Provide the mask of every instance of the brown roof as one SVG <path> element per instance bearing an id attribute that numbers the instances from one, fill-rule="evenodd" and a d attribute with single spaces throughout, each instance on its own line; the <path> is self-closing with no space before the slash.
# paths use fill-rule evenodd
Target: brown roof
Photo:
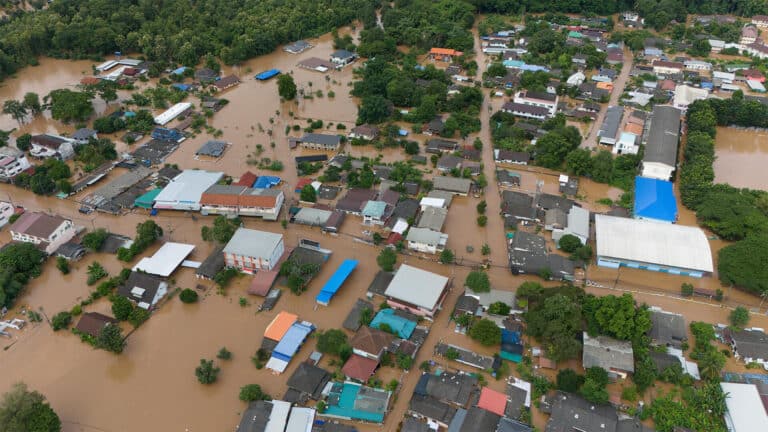
<path id="1" fill-rule="evenodd" d="M 219 89 L 222 90 L 238 84 L 241 82 L 237 76 L 233 75 L 228 75 L 214 82 L 213 85 Z"/>
<path id="2" fill-rule="evenodd" d="M 624 128 L 625 132 L 633 133 L 634 134 L 638 136 L 641 136 L 643 132 L 643 126 L 639 124 L 634 123 L 630 123 L 628 122 Z"/>
<path id="3" fill-rule="evenodd" d="M 58 150 L 63 143 L 68 142 L 64 139 L 46 134 L 32 136 L 31 141 L 33 144 L 37 144 L 41 146 L 49 148 L 53 150 Z"/>
<path id="4" fill-rule="evenodd" d="M 657 60 L 653 62 L 653 66 L 656 67 L 661 67 L 684 69 L 684 64 L 678 62 L 674 62 L 659 60 Z"/>
<path id="5" fill-rule="evenodd" d="M 77 331 L 96 337 L 107 324 L 114 324 L 118 322 L 116 319 L 96 312 L 89 312 L 83 314 L 76 326 Z"/>
<path id="6" fill-rule="evenodd" d="M 101 80 L 99 78 L 95 77 L 85 77 L 81 79 L 80 84 L 88 86 L 91 85 L 95 85 L 99 84 Z"/>
<path id="7" fill-rule="evenodd" d="M 373 355 L 378 356 L 381 351 L 390 345 L 395 336 L 377 329 L 373 329 L 369 327 L 362 327 L 355 335 L 350 342 L 350 344 L 353 348 Z"/>
<path id="8" fill-rule="evenodd" d="M 279 273 L 276 271 L 267 271 L 263 270 L 257 272 L 254 276 L 249 288 L 248 291 L 249 294 L 261 296 L 266 296 L 271 288 Z"/>
<path id="9" fill-rule="evenodd" d="M 249 171 L 245 172 L 236 183 L 233 183 L 233 185 L 240 186 L 252 187 L 255 183 L 258 178 L 257 175 Z"/>
<path id="10" fill-rule="evenodd" d="M 255 207 L 270 208 L 275 206 L 280 192 L 279 190 L 265 189 L 255 189 L 250 187 L 235 185 L 213 185 L 201 195 L 200 204 L 207 205 L 250 207 Z"/>
<path id="11" fill-rule="evenodd" d="M 27 235 L 46 239 L 60 226 L 67 220 L 58 216 L 53 216 L 42 213 L 34 212 L 22 214 L 15 223 L 11 226 L 10 230 L 16 232 Z"/>
<path id="12" fill-rule="evenodd" d="M 360 381 L 365 382 L 373 375 L 378 365 L 378 361 L 354 354 L 347 360 L 342 369 L 342 373 L 346 376 Z"/>

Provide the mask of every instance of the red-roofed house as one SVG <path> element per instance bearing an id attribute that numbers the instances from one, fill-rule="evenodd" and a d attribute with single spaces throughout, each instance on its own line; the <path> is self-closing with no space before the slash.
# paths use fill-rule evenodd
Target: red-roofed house
<path id="1" fill-rule="evenodd" d="M 463 52 L 452 49 L 444 48 L 432 48 L 429 53 L 428 57 L 432 60 L 440 61 L 445 62 L 450 62 L 456 57 L 462 56 Z"/>
<path id="2" fill-rule="evenodd" d="M 300 193 L 303 188 L 307 185 L 310 185 L 313 181 L 312 179 L 308 178 L 302 178 L 298 180 L 295 190 L 296 193 Z"/>
<path id="3" fill-rule="evenodd" d="M 249 294 L 265 297 L 273 285 L 279 273 L 278 271 L 271 271 L 264 270 L 256 272 L 248 290 Z"/>
<path id="4" fill-rule="evenodd" d="M 376 360 L 353 354 L 343 366 L 342 371 L 346 377 L 360 381 L 365 383 L 374 374 L 379 362 Z"/>
<path id="5" fill-rule="evenodd" d="M 676 87 L 676 83 L 674 81 L 666 79 L 662 81 L 660 87 L 662 90 L 669 91 L 674 91 Z"/>
<path id="6" fill-rule="evenodd" d="M 237 182 L 232 184 L 238 186 L 253 187 L 258 177 L 257 175 L 249 171 L 245 172 Z"/>
<path id="7" fill-rule="evenodd" d="M 742 73 L 747 80 L 751 80 L 761 82 L 759 83 L 764 83 L 765 81 L 765 77 L 759 70 L 755 69 L 747 69 L 749 70 L 744 70 Z"/>
<path id="8" fill-rule="evenodd" d="M 504 416 L 507 403 L 507 395 L 483 386 L 477 406 L 477 407 L 496 414 L 500 416 Z"/>

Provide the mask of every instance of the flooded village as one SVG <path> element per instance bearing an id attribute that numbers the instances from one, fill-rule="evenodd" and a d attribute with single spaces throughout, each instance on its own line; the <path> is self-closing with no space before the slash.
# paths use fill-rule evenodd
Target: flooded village
<path id="1" fill-rule="evenodd" d="M 230 67 L 211 55 L 195 66 L 119 52 L 97 61 L 42 58 L 0 83 L 0 131 L 10 131 L 0 154 L 0 277 L 4 309 L 0 321 L 0 392 L 10 392 L 19 381 L 42 394 L 60 419 L 59 431 L 84 432 L 151 430 L 352 432 L 357 431 L 572 431 L 756 431 L 768 429 L 768 312 L 764 247 L 768 225 L 768 179 L 760 163 L 768 158 L 768 120 L 748 113 L 768 113 L 768 98 L 763 97 L 768 16 L 689 15 L 680 38 L 654 28 L 634 11 L 608 16 L 472 13 L 460 37 L 427 47 L 407 43 L 395 17 L 402 5 L 378 10 L 373 28 L 358 22 L 321 36 L 296 41 Z M 72 105 L 90 105 L 85 116 L 57 110 L 57 97 Z"/>

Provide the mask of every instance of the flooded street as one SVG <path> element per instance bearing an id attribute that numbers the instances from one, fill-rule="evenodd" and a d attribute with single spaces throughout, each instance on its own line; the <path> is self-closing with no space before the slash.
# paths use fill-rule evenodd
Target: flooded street
<path id="1" fill-rule="evenodd" d="M 714 163 L 715 183 L 727 183 L 738 188 L 749 188 L 763 190 L 768 190 L 768 170 L 764 169 L 768 161 L 768 131 L 758 131 L 725 127 L 718 127 L 715 142 L 715 152 L 716 158 Z"/>

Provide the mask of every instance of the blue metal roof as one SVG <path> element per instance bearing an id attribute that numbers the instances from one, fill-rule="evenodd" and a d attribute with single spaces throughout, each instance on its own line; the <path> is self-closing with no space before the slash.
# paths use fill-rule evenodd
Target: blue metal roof
<path id="1" fill-rule="evenodd" d="M 668 222 L 676 222 L 678 215 L 677 205 L 673 190 L 672 182 L 638 176 L 635 180 L 635 188 L 634 217 L 638 219 L 647 219 Z"/>
<path id="2" fill-rule="evenodd" d="M 172 87 L 177 89 L 181 91 L 187 91 L 189 90 L 191 86 L 187 84 L 178 83 L 174 83 L 173 85 L 172 83 Z"/>
<path id="3" fill-rule="evenodd" d="M 259 189 L 271 188 L 272 187 L 278 185 L 281 181 L 280 177 L 272 176 L 259 176 L 253 187 Z"/>
<path id="4" fill-rule="evenodd" d="M 307 337 L 315 328 L 309 323 L 303 322 L 297 322 L 291 326 L 279 342 L 273 351 L 272 356 L 287 362 L 294 356 Z"/>
<path id="5" fill-rule="evenodd" d="M 328 305 L 330 301 L 348 277 L 356 267 L 358 263 L 358 260 L 346 259 L 328 281 L 317 296 L 316 299 L 317 303 Z"/>
<path id="6" fill-rule="evenodd" d="M 266 71 L 265 71 L 256 75 L 254 79 L 261 80 L 267 80 L 281 73 L 280 70 L 276 69 L 271 69 Z"/>
<path id="7" fill-rule="evenodd" d="M 172 71 L 172 74 L 181 75 L 185 74 L 184 73 L 188 68 L 184 66 L 182 66 Z"/>
<path id="8" fill-rule="evenodd" d="M 403 339 L 409 339 L 416 327 L 418 323 L 396 315 L 394 309 L 384 309 L 378 312 L 370 324 L 370 328 L 380 329 L 381 324 L 387 324 L 397 335 L 399 337 Z"/>

